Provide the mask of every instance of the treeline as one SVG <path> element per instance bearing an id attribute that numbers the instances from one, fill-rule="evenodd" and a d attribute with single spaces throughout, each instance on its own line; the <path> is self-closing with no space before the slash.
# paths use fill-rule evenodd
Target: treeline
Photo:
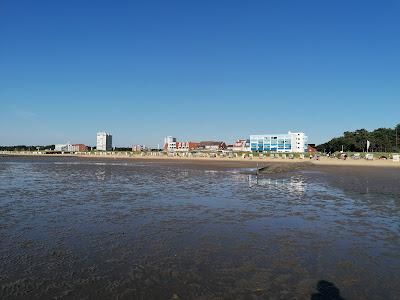
<path id="1" fill-rule="evenodd" d="M 0 146 L 0 151 L 27 151 L 46 150 L 53 150 L 55 149 L 55 145 L 45 145 L 47 146 L 39 145 L 34 146 L 24 145 L 16 145 L 14 146 Z"/>
<path id="2" fill-rule="evenodd" d="M 362 152 L 366 151 L 367 143 L 367 139 L 370 143 L 369 152 L 400 152 L 400 122 L 395 128 L 378 128 L 371 132 L 365 129 L 360 129 L 353 131 L 347 131 L 343 133 L 343 136 L 334 138 L 327 142 L 317 146 L 317 150 L 323 152 L 331 152 L 331 153 L 342 150 L 342 145 L 344 151 L 353 152 Z"/>
<path id="3" fill-rule="evenodd" d="M 55 149 L 55 145 L 48 145 L 44 146 L 40 145 L 33 146 L 25 145 L 16 145 L 14 146 L 0 146 L 0 151 L 27 151 L 48 150 L 53 150 Z M 113 151 L 128 151 L 126 152 L 132 151 L 132 147 L 115 147 L 114 146 Z M 152 151 L 161 151 L 161 149 L 149 149 Z M 96 150 L 95 146 L 92 147 L 88 146 L 89 149 Z"/>
<path id="4" fill-rule="evenodd" d="M 114 147 L 113 150 L 116 151 L 125 151 L 129 152 L 127 151 L 132 151 L 132 147 Z"/>

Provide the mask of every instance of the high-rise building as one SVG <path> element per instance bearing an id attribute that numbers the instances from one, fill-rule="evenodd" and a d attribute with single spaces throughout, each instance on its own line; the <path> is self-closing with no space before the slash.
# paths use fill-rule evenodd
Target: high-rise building
<path id="1" fill-rule="evenodd" d="M 298 153 L 307 152 L 308 138 L 304 133 L 300 132 L 293 133 L 289 131 L 287 134 L 276 134 L 254 135 L 250 135 L 250 141 L 251 151 L 256 151 L 285 152 L 296 152 Z"/>
<path id="2" fill-rule="evenodd" d="M 97 137 L 96 150 L 99 151 L 111 151 L 112 149 L 112 135 L 105 132 L 99 132 L 97 133 Z"/>

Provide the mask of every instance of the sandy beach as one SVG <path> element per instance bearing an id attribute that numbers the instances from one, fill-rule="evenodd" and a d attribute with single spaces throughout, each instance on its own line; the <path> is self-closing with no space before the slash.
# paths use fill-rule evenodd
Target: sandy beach
<path id="1" fill-rule="evenodd" d="M 98 159 L 124 159 L 140 161 L 146 161 L 161 162 L 169 164 L 173 164 L 177 163 L 190 165 L 199 167 L 234 168 L 251 168 L 268 164 L 275 164 L 298 163 L 309 162 L 317 166 L 337 166 L 350 167 L 354 166 L 363 167 L 381 167 L 396 168 L 400 169 L 400 163 L 392 161 L 391 159 L 383 160 L 379 159 L 369 160 L 361 159 L 355 160 L 350 158 L 345 160 L 335 158 L 321 157 L 317 160 L 307 158 L 303 159 L 296 158 L 292 159 L 273 158 L 267 157 L 261 158 L 257 157 L 249 158 L 236 157 L 232 158 L 228 157 L 188 157 L 176 156 L 172 157 L 164 155 L 140 155 L 123 152 L 108 154 L 97 154 L 50 154 L 24 153 L 15 152 L 11 154 L 1 154 L 4 156 L 34 156 L 57 157 L 72 157 Z"/>

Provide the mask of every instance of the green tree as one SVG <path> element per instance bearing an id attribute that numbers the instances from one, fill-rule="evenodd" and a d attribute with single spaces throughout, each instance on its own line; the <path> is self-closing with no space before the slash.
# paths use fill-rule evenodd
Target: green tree
<path id="1" fill-rule="evenodd" d="M 327 142 L 317 146 L 318 151 L 334 152 L 341 150 L 343 145 L 344 151 L 361 152 L 366 150 L 366 143 L 368 139 L 371 142 L 369 151 L 390 152 L 394 151 L 396 152 L 400 151 L 400 124 L 397 124 L 395 128 L 378 128 L 371 132 L 365 129 L 360 129 L 353 131 L 347 131 L 343 133 L 343 136 L 334 138 Z"/>

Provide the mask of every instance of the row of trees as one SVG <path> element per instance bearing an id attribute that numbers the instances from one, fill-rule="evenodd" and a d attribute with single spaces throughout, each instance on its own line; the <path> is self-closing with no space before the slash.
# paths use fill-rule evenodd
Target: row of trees
<path id="1" fill-rule="evenodd" d="M 53 150 L 55 149 L 55 145 L 45 145 L 47 146 L 39 145 L 34 146 L 26 145 L 16 145 L 14 146 L 0 146 L 0 151 L 27 151 L 46 150 Z"/>
<path id="2" fill-rule="evenodd" d="M 46 150 L 53 150 L 55 149 L 55 145 L 49 145 L 45 146 L 39 145 L 35 146 L 23 145 L 17 145 L 15 146 L 0 146 L 0 151 L 27 151 Z M 113 151 L 132 151 L 132 147 L 115 147 L 114 146 Z M 87 147 L 90 149 L 94 150 L 96 149 L 95 145 L 94 147 Z M 150 149 L 153 151 L 159 150 L 157 149 Z"/>
<path id="3" fill-rule="evenodd" d="M 362 152 L 366 151 L 367 139 L 370 143 L 369 152 L 400 152 L 400 122 L 395 128 L 378 128 L 373 131 L 369 131 L 365 129 L 360 129 L 353 131 L 347 131 L 343 133 L 343 136 L 334 138 L 326 143 L 317 146 L 317 150 L 323 152 L 334 152 L 339 151 L 343 148 L 344 151 L 357 152 Z"/>

